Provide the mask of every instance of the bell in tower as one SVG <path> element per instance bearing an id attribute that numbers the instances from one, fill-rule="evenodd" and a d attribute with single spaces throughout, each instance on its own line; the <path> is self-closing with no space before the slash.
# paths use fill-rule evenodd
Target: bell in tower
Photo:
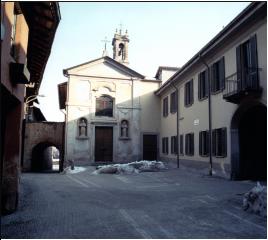
<path id="1" fill-rule="evenodd" d="M 112 40 L 113 52 L 113 59 L 119 62 L 127 65 L 128 63 L 129 65 L 128 58 L 128 45 L 129 41 L 127 29 L 124 35 L 122 35 L 122 31 L 121 28 L 118 34 L 117 29 L 116 32 L 114 35 L 113 42 Z"/>

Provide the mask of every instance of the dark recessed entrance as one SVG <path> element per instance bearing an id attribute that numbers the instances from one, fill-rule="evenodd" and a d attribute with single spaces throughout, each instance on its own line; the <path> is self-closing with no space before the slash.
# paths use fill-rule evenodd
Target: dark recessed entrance
<path id="1" fill-rule="evenodd" d="M 112 162 L 113 160 L 113 127 L 96 127 L 95 130 L 95 162 Z"/>
<path id="2" fill-rule="evenodd" d="M 266 179 L 267 161 L 267 157 L 266 153 L 267 147 L 267 138 L 266 134 L 267 128 L 266 107 L 262 106 L 255 106 L 246 112 L 241 119 L 239 126 L 240 155 L 240 161 L 241 177 L 244 179 L 248 179 L 257 180 Z"/>
<path id="3" fill-rule="evenodd" d="M 232 174 L 233 179 L 237 179 L 264 180 L 267 178 L 267 137 L 266 133 L 267 129 L 267 113 L 266 106 L 259 104 L 246 109 L 240 108 L 233 117 L 232 124 Z"/>
<path id="4" fill-rule="evenodd" d="M 61 158 L 59 150 L 51 144 L 49 143 L 39 143 L 33 148 L 32 153 L 31 170 L 34 172 L 59 172 L 59 170 L 60 158 Z"/>
<path id="5" fill-rule="evenodd" d="M 144 134 L 143 137 L 143 159 L 146 160 L 157 160 L 157 135 L 149 134 Z"/>

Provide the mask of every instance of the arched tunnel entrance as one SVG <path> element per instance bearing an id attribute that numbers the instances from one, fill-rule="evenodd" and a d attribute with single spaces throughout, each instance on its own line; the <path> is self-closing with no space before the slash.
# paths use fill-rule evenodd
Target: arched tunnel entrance
<path id="1" fill-rule="evenodd" d="M 46 142 L 45 142 L 37 144 L 32 151 L 31 170 L 34 172 L 59 172 L 61 163 L 62 155 L 60 151 L 54 144 Z"/>
<path id="2" fill-rule="evenodd" d="M 267 180 L 267 114 L 267 107 L 261 104 L 258 104 L 242 110 L 238 109 L 232 120 L 232 166 L 232 171 L 235 175 L 234 179 L 261 180 Z M 234 154 L 233 149 L 237 148 L 235 151 L 238 154 Z M 237 143 L 238 147 L 233 146 Z"/>

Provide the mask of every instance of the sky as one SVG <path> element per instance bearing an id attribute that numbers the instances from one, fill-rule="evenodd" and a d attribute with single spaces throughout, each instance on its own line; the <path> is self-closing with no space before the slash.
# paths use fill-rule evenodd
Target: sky
<path id="1" fill-rule="evenodd" d="M 112 47 L 111 43 L 116 29 L 120 29 L 120 23 L 124 33 L 127 28 L 129 36 L 129 67 L 138 72 L 150 78 L 154 77 L 159 66 L 181 67 L 219 32 L 250 3 L 248 2 L 60 2 L 61 20 L 59 24 L 53 44 L 51 53 L 44 74 L 39 94 L 43 94 L 47 97 L 39 97 L 40 107 L 47 121 L 64 121 L 64 114 L 59 110 L 59 106 L 57 85 L 68 80 L 63 74 L 63 70 L 70 67 L 102 57 L 104 46 L 103 39 L 108 38 L 107 49 L 110 57 L 112 57 Z"/>

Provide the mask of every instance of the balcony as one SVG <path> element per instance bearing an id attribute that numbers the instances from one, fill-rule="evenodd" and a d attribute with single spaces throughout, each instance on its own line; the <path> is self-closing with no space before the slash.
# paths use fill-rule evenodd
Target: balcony
<path id="1" fill-rule="evenodd" d="M 223 93 L 223 98 L 228 102 L 238 104 L 244 99 L 248 97 L 253 97 L 255 98 L 260 97 L 261 93 L 262 93 L 262 89 L 259 85 L 259 80 L 258 78 L 260 69 L 259 68 L 251 69 L 247 68 L 242 72 L 241 77 L 239 80 L 238 75 L 239 74 L 235 73 L 229 76 L 225 79 L 225 89 Z"/>

